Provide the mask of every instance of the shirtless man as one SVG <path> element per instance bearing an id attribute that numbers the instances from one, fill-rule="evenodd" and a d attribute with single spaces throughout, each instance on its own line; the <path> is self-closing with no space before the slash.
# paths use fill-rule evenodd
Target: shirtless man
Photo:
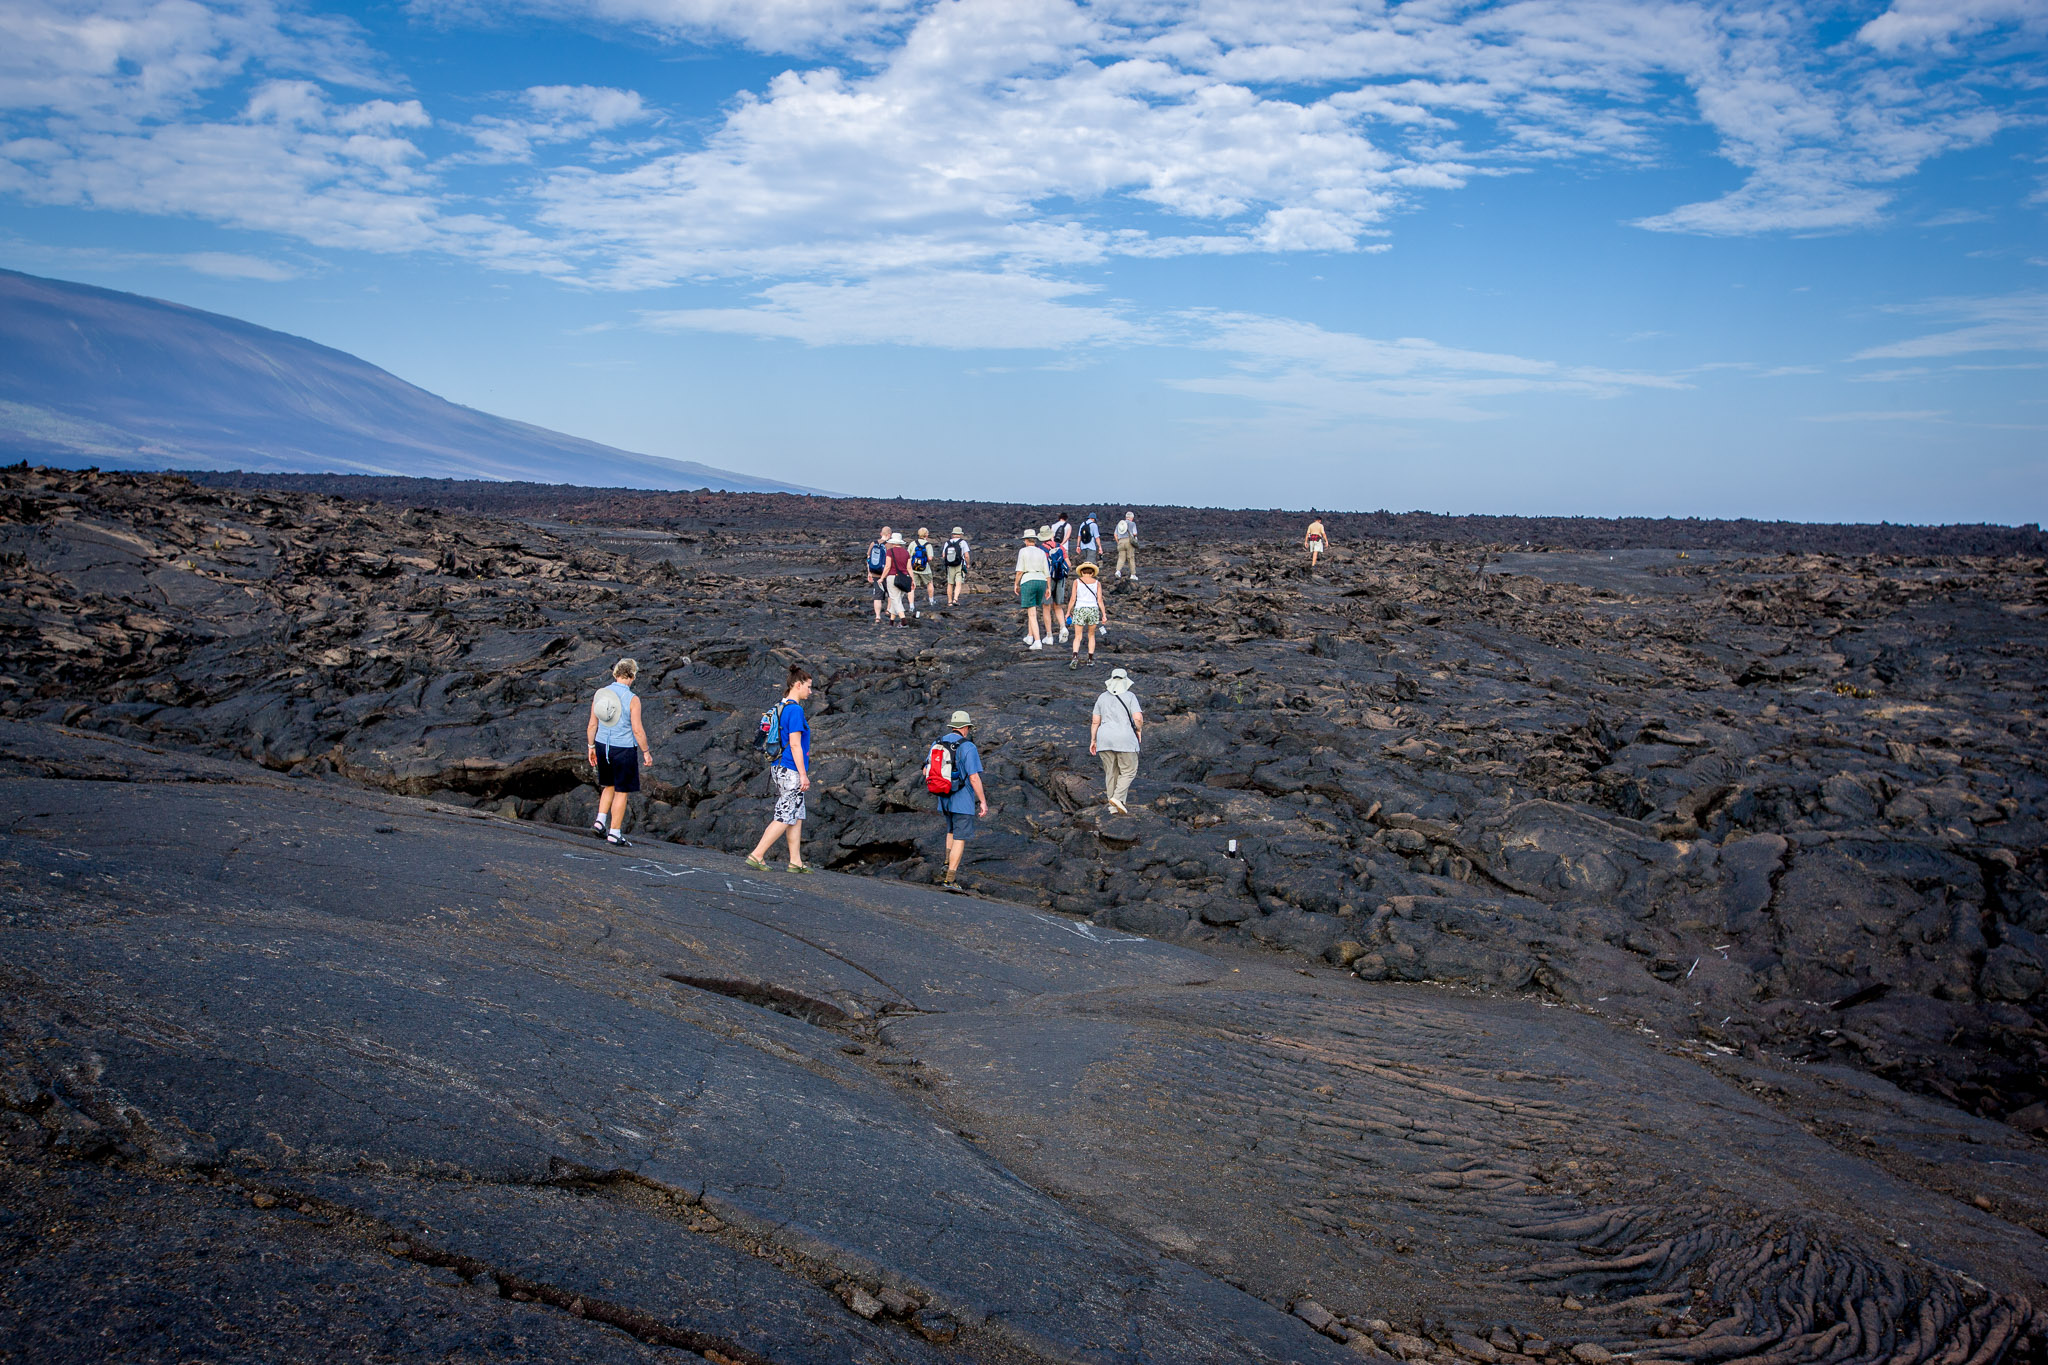
<path id="1" fill-rule="evenodd" d="M 1304 537 L 1304 545 L 1311 557 L 1311 565 L 1312 571 L 1317 565 L 1321 554 L 1326 550 L 1328 542 L 1326 531 L 1320 518 L 1313 515 Z"/>

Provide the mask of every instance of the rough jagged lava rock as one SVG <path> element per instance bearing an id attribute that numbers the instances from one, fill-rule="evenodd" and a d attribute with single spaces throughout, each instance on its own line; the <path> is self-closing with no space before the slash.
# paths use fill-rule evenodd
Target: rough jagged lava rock
<path id="1" fill-rule="evenodd" d="M 658 760 L 636 828 L 682 842 L 737 849 L 759 832 L 762 785 L 746 733 L 792 658 L 819 675 L 809 846 L 824 865 L 922 883 L 941 854 L 916 763 L 947 711 L 973 709 L 998 810 L 962 872 L 969 888 L 1147 934 L 1213 945 L 1265 945 L 1348 967 L 1361 977 L 1537 995 L 1626 1021 L 1693 1050 L 1845 1064 L 2029 1131 L 2048 1130 L 2048 870 L 2042 764 L 2048 593 L 2041 533 L 2027 528 L 1798 527 L 1764 523 L 1334 517 L 1323 571 L 1309 574 L 1280 515 L 1148 509 L 1143 583 L 1112 585 L 1104 664 L 1131 668 L 1151 723 L 1132 816 L 1107 819 L 1084 732 L 1098 678 L 1019 651 L 1004 593 L 988 590 L 899 632 L 875 630 L 859 579 L 857 551 L 880 521 L 967 524 L 981 542 L 980 585 L 998 589 L 1018 508 L 390 481 L 332 482 L 386 502 L 148 478 L 14 470 L 5 474 L 5 710 L 572 827 L 586 821 L 580 741 L 584 699 L 618 653 L 638 655 Z"/>

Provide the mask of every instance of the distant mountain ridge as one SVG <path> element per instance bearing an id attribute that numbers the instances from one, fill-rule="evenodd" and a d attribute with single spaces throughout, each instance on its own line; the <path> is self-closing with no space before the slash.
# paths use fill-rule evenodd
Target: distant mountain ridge
<path id="1" fill-rule="evenodd" d="M 634 453 L 448 402 L 348 353 L 233 318 L 133 294 L 0 269 L 0 456 L 39 464 L 116 469 L 236 469 L 268 473 L 325 473 L 523 481 L 667 490 L 704 488 L 746 492 L 818 492 L 790 484 L 694 463 Z"/>

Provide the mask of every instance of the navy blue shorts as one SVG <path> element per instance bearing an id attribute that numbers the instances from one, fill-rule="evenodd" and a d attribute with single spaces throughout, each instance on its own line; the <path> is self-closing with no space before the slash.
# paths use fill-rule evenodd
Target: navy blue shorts
<path id="1" fill-rule="evenodd" d="M 623 793 L 631 793 L 640 791 L 640 756 L 637 746 L 612 746 L 598 743 L 596 769 L 598 785 L 602 788 L 610 788 Z"/>
<path id="2" fill-rule="evenodd" d="M 950 837 L 963 841 L 970 839 L 975 835 L 978 827 L 978 818 L 975 814 L 943 809 L 942 813 L 946 822 L 946 832 Z"/>

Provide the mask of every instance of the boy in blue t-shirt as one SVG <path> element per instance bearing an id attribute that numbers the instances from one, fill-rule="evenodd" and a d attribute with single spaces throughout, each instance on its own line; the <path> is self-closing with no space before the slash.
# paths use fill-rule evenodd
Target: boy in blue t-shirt
<path id="1" fill-rule="evenodd" d="M 798 664 L 789 665 L 785 695 L 779 707 L 778 728 L 782 746 L 771 767 L 775 796 L 772 818 L 754 851 L 745 859 L 750 868 L 767 871 L 765 856 L 777 838 L 786 836 L 789 857 L 788 868 L 792 873 L 809 873 L 813 869 L 803 861 L 800 850 L 801 826 L 806 816 L 805 794 L 811 784 L 810 774 L 811 752 L 810 733 L 803 704 L 814 690 L 809 672 Z"/>
<path id="2" fill-rule="evenodd" d="M 982 778 L 983 766 L 977 748 L 970 738 L 971 716 L 966 710 L 955 710 L 950 719 L 951 731 L 958 736 L 954 746 L 954 772 L 963 782 L 951 795 L 937 795 L 938 809 L 945 819 L 947 867 L 938 884 L 943 890 L 958 890 L 957 874 L 966 843 L 975 833 L 980 819 L 987 818 L 988 808 Z"/>

